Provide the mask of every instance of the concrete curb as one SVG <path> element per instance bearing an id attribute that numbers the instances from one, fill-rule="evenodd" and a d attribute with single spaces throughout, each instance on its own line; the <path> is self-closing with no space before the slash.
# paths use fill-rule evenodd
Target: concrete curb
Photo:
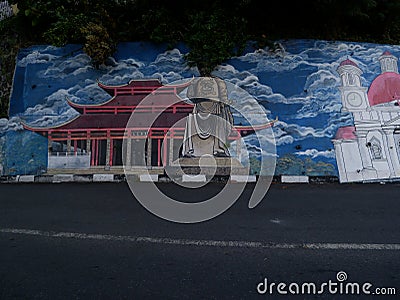
<path id="1" fill-rule="evenodd" d="M 93 182 L 113 182 L 114 180 L 114 175 L 112 174 L 93 174 L 92 179 Z"/>
<path id="2" fill-rule="evenodd" d="M 158 182 L 159 180 L 158 175 L 156 174 L 140 174 L 139 176 L 139 180 L 142 182 Z"/>
<path id="3" fill-rule="evenodd" d="M 16 180 L 16 181 L 21 182 L 34 182 L 35 178 L 35 176 L 33 175 L 17 175 Z"/>
<path id="4" fill-rule="evenodd" d="M 231 175 L 230 177 L 230 181 L 233 182 L 243 183 L 244 182 L 255 182 L 257 181 L 257 177 L 254 175 Z"/>
<path id="5" fill-rule="evenodd" d="M 202 174 L 203 175 L 189 175 L 186 174 L 182 175 L 182 182 L 206 182 L 206 176 Z"/>
<path id="6" fill-rule="evenodd" d="M 0 183 L 77 183 L 100 182 L 120 182 L 125 180 L 124 175 L 123 177 L 112 174 L 91 174 L 87 175 L 75 174 L 56 174 L 54 175 L 24 175 L 4 176 L 0 176 Z"/>
<path id="7" fill-rule="evenodd" d="M 284 175 L 282 176 L 281 177 L 281 182 L 284 183 L 309 183 L 309 176 L 292 176 Z"/>
<path id="8" fill-rule="evenodd" d="M 89 174 L 85 175 L 79 174 L 63 174 L 47 175 L 24 175 L 0 176 L 0 183 L 88 183 L 92 182 L 96 183 L 119 182 L 124 182 L 126 179 L 124 174 Z M 339 183 L 338 177 L 332 176 L 294 176 L 278 175 L 273 177 L 272 183 L 297 184 L 307 184 Z M 233 175 L 229 177 L 216 177 L 211 180 L 211 182 L 228 182 L 226 181 L 241 183 L 245 182 L 250 183 L 256 183 L 259 177 L 255 175 L 237 176 Z M 158 175 L 138 174 L 140 175 L 133 175 L 137 181 L 146 182 L 158 182 L 165 183 L 172 182 L 172 180 L 166 176 Z M 204 181 L 204 178 L 199 178 L 185 177 L 184 180 L 197 180 Z"/>
<path id="9" fill-rule="evenodd" d="M 51 182 L 55 183 L 72 182 L 74 182 L 74 175 L 72 174 L 55 174 L 57 175 L 53 175 L 53 181 Z"/>

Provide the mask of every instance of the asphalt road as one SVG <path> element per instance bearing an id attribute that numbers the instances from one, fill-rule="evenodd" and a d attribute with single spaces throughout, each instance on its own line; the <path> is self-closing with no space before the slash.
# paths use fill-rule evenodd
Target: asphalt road
<path id="1" fill-rule="evenodd" d="M 397 295 L 385 296 L 384 299 L 399 299 L 400 290 L 400 184 L 323 184 L 319 185 L 295 184 L 273 184 L 261 204 L 251 211 L 246 207 L 253 185 L 249 184 L 242 196 L 228 211 L 214 219 L 196 224 L 177 224 L 156 217 L 143 208 L 133 197 L 126 183 L 79 184 L 66 183 L 62 184 L 0 184 L 0 299 L 246 299 L 269 298 L 288 299 L 299 285 L 300 293 L 295 299 L 341 299 L 350 297 L 339 290 L 328 290 L 328 281 L 338 283 L 372 283 L 368 291 L 376 295 L 367 298 L 381 299 L 378 292 L 393 293 L 395 287 Z M 193 201 L 202 197 L 217 194 L 222 184 L 213 183 L 200 191 L 177 189 L 171 184 L 158 184 L 165 192 Z M 301 293 L 302 283 L 314 283 L 321 294 Z M 260 295 L 256 286 L 267 278 L 267 294 Z M 281 296 L 277 289 L 278 283 L 285 283 L 287 295 Z M 339 271 L 348 276 L 340 282 L 337 278 Z M 364 298 L 362 291 L 354 299 Z"/>

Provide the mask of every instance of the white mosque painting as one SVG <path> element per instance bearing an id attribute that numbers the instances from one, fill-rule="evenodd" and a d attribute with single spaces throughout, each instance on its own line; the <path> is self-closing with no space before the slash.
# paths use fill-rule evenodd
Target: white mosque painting
<path id="1" fill-rule="evenodd" d="M 341 111 L 353 114 L 354 126 L 345 126 L 338 129 L 333 139 L 339 175 L 340 182 L 362 182 L 400 179 L 400 76 L 397 63 L 399 59 L 386 50 L 379 58 L 381 73 L 374 79 L 369 87 L 362 86 L 362 70 L 353 60 L 347 59 L 341 62 L 337 70 L 341 80 L 339 88 L 343 107 Z"/>

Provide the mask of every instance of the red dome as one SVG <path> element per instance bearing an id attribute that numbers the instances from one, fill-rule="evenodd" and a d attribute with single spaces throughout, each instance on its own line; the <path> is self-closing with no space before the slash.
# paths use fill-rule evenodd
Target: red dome
<path id="1" fill-rule="evenodd" d="M 368 92 L 368 96 L 369 102 L 371 106 L 392 101 L 400 98 L 400 75 L 394 72 L 385 72 L 374 79 L 371 85 Z"/>
<path id="2" fill-rule="evenodd" d="M 347 59 L 343 61 L 340 63 L 340 66 L 349 65 L 351 65 L 357 67 L 359 66 L 353 61 L 349 59 Z"/>
<path id="3" fill-rule="evenodd" d="M 390 51 L 387 50 L 383 52 L 382 56 L 388 56 L 392 55 Z"/>

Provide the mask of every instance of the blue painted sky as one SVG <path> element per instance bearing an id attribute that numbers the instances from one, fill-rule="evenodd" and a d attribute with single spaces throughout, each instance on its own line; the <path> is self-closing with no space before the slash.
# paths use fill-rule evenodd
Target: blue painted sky
<path id="1" fill-rule="evenodd" d="M 358 63 L 363 72 L 363 85 L 368 87 L 371 82 L 380 72 L 378 57 L 386 50 L 391 51 L 396 57 L 400 57 L 400 47 L 365 43 L 335 42 L 308 40 L 279 41 L 279 47 L 273 52 L 268 49 L 249 49 L 241 56 L 233 58 L 218 67 L 214 74 L 242 88 L 255 98 L 266 109 L 269 119 L 280 118 L 273 129 L 276 140 L 278 159 L 288 154 L 292 154 L 301 159 L 310 158 L 316 162 L 320 161 L 331 164 L 336 168 L 335 157 L 331 140 L 338 127 L 352 124 L 351 115 L 342 113 L 339 89 L 339 78 L 336 70 L 340 62 L 349 57 Z M 70 45 L 60 48 L 49 46 L 35 46 L 21 50 L 18 56 L 10 108 L 10 119 L 0 119 L 0 173 L 38 173 L 46 163 L 46 153 L 41 145 L 46 142 L 36 135 L 29 134 L 21 130 L 20 120 L 22 119 L 35 126 L 52 126 L 73 118 L 77 113 L 65 103 L 66 96 L 77 103 L 99 103 L 108 100 L 110 96 L 97 86 L 96 80 L 109 84 L 121 85 L 132 79 L 159 78 L 164 84 L 190 77 L 199 75 L 197 69 L 188 67 L 183 59 L 187 49 L 182 45 L 172 50 L 146 43 L 121 43 L 113 58 L 108 59 L 107 65 L 97 70 L 91 66 L 89 57 L 83 53 L 80 45 Z M 254 143 L 253 137 L 247 137 L 247 143 Z M 18 142 L 27 146 L 16 149 Z"/>

